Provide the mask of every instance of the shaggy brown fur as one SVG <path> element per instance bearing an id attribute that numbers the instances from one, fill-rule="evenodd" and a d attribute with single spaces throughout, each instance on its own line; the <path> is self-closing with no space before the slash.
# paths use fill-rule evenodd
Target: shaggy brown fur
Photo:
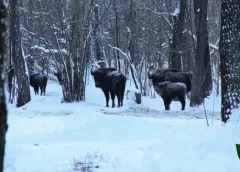
<path id="1" fill-rule="evenodd" d="M 91 75 L 93 75 L 95 83 L 95 85 L 97 88 L 101 88 L 104 93 L 106 100 L 106 107 L 109 107 L 109 93 L 110 93 L 112 101 L 112 107 L 115 107 L 115 101 L 114 103 L 115 95 L 116 95 L 118 99 L 118 107 L 123 106 L 124 93 L 125 89 L 126 83 L 127 78 L 126 77 L 123 73 L 119 71 L 114 68 L 99 68 L 91 72 Z"/>
<path id="2" fill-rule="evenodd" d="M 191 90 L 191 84 L 192 76 L 192 72 L 183 71 L 175 70 L 177 69 L 167 68 L 168 69 L 160 68 L 157 69 L 155 69 L 151 75 L 149 70 L 148 75 L 149 79 L 152 79 L 153 85 L 154 85 L 160 82 L 169 81 L 174 83 L 176 82 L 180 82 L 184 83 L 187 87 L 187 92 L 190 92 Z"/>

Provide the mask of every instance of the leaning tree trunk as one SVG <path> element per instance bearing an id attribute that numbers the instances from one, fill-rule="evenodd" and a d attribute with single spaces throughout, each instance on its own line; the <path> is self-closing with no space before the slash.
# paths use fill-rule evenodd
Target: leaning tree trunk
<path id="1" fill-rule="evenodd" d="M 7 110 L 4 89 L 5 84 L 4 83 L 4 76 L 3 78 L 5 71 L 6 53 L 5 48 L 6 48 L 5 44 L 6 26 L 6 21 L 7 11 L 5 6 L 5 2 L 4 2 L 1 0 L 0 1 L 0 22 L 1 20 L 0 27 L 0 172 L 4 171 L 3 170 L 4 158 L 5 138 L 5 137 L 7 126 Z"/>
<path id="2" fill-rule="evenodd" d="M 174 68 L 180 70 L 182 69 L 183 43 L 182 37 L 183 33 L 184 20 L 185 12 L 187 5 L 187 1 L 185 0 L 177 0 L 177 3 L 175 11 L 172 15 L 173 15 L 174 22 L 173 29 L 173 34 L 171 46 L 170 62 L 169 67 Z"/>
<path id="3" fill-rule="evenodd" d="M 19 11 L 19 0 L 10 0 L 10 29 L 11 41 L 10 39 L 11 53 L 12 57 L 14 66 L 14 71 L 17 81 L 17 91 L 18 95 L 17 100 L 17 107 L 23 106 L 31 100 L 30 94 L 30 90 L 28 77 L 26 73 L 25 62 L 22 54 L 21 43 L 20 20 Z"/>
<path id="4" fill-rule="evenodd" d="M 192 86 L 190 105 L 193 106 L 199 105 L 203 103 L 204 99 L 209 93 L 211 89 L 211 77 L 210 56 L 209 52 L 207 24 L 207 8 L 208 0 L 194 0 L 195 22 L 196 29 L 197 43 L 196 51 L 195 56 L 195 65 L 193 71 L 194 74 L 192 83 L 193 87 Z"/>
<path id="5" fill-rule="evenodd" d="M 221 94 L 222 98 L 221 107 L 221 113 L 222 121 L 226 123 L 229 118 L 230 113 L 233 108 L 238 108 L 240 103 L 240 74 L 239 70 L 240 62 L 240 0 L 226 1 L 222 0 L 221 7 L 221 21 L 220 44 L 219 48 L 220 50 L 220 57 L 221 79 L 221 89 L 222 87 Z"/>

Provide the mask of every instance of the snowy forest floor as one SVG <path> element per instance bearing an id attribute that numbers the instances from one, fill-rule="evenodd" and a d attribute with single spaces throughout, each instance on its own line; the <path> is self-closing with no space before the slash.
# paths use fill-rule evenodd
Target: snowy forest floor
<path id="1" fill-rule="evenodd" d="M 240 143 L 240 128 L 239 117 L 240 111 L 236 110 L 227 124 L 222 124 L 220 116 L 220 98 L 212 95 L 205 102 L 206 110 L 209 120 L 209 126 L 207 126 L 203 106 L 193 108 L 189 106 L 188 100 L 185 112 L 180 110 L 181 106 L 180 102 L 172 102 L 170 111 L 165 111 L 162 99 L 158 95 L 155 99 L 147 97 L 142 97 L 142 104 L 138 105 L 131 99 L 124 99 L 124 106 L 120 108 L 109 108 L 105 107 L 105 99 L 103 93 L 92 84 L 87 86 L 85 102 L 67 103 L 61 103 L 62 93 L 61 88 L 58 84 L 49 82 L 45 96 L 34 95 L 31 87 L 31 93 L 32 101 L 21 108 L 17 108 L 11 104 L 8 105 L 9 114 L 8 119 L 9 129 L 7 133 L 5 164 L 5 172 L 50 172 L 81 171 L 85 170 L 100 172 L 200 172 L 240 172 L 240 160 L 238 159 L 235 147 L 235 143 Z"/>

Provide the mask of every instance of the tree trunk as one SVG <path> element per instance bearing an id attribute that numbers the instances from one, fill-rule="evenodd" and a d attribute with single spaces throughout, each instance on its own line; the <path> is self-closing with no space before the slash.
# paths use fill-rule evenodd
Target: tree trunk
<path id="1" fill-rule="evenodd" d="M 66 26 L 69 28 L 69 32 L 65 32 L 65 37 L 69 38 L 65 48 L 69 47 L 69 54 L 62 55 L 61 61 L 59 61 L 60 66 L 64 66 L 61 72 L 62 77 L 62 81 L 63 101 L 69 103 L 76 101 L 84 100 L 85 92 L 85 85 L 84 80 L 86 64 L 89 57 L 89 47 L 90 43 L 88 38 L 89 32 L 90 15 L 88 13 L 88 9 L 86 4 L 81 2 L 77 0 L 74 0 L 69 7 L 71 10 L 70 17 L 71 15 L 71 21 L 77 21 L 75 22 L 70 22 L 69 26 Z M 94 52 L 101 52 L 99 51 L 95 51 L 97 49 L 94 49 Z M 85 29 L 82 29 L 83 24 L 85 27 Z M 57 42 L 59 38 L 56 38 L 56 42 Z M 58 46 L 59 50 L 62 47 Z M 93 38 L 92 41 L 96 41 Z M 97 42 L 93 42 L 94 44 Z M 96 55 L 99 56 L 100 54 Z"/>
<path id="2" fill-rule="evenodd" d="M 234 0 L 232 1 L 222 1 L 221 6 L 221 21 L 220 44 L 219 48 L 220 50 L 220 57 L 221 79 L 221 88 L 222 86 L 221 95 L 222 99 L 221 106 L 221 117 L 223 122 L 227 122 L 233 108 L 238 108 L 240 103 L 239 96 L 240 98 L 240 76 L 239 72 L 240 60 L 240 49 L 239 51 L 240 43 L 240 0 Z"/>
<path id="3" fill-rule="evenodd" d="M 5 6 L 5 2 L 1 0 L 0 3 L 0 22 L 1 20 L 0 27 L 0 76 L 1 74 L 0 81 L 0 172 L 3 172 L 4 157 L 5 141 L 5 136 L 7 128 L 7 110 L 5 96 L 4 90 L 5 90 L 4 86 L 5 86 L 4 82 L 4 78 L 1 76 L 4 76 L 5 71 L 6 57 L 6 46 L 5 42 L 6 28 L 6 21 L 7 11 Z"/>
<path id="4" fill-rule="evenodd" d="M 114 0 L 114 5 L 115 19 L 115 25 L 116 31 L 115 29 L 116 43 L 116 47 L 120 48 L 119 45 L 119 28 L 118 24 L 119 20 L 118 10 L 116 4 L 116 0 Z M 116 53 L 118 66 L 118 70 L 121 70 L 120 61 L 120 55 L 118 50 Z"/>
<path id="5" fill-rule="evenodd" d="M 31 100 L 30 93 L 29 81 L 26 72 L 25 62 L 22 54 L 21 43 L 20 21 L 19 10 L 19 0 L 10 0 L 10 25 L 11 43 L 10 41 L 11 49 L 12 53 L 11 53 L 13 61 L 14 67 L 14 71 L 17 81 L 17 85 L 18 85 L 17 89 L 18 94 L 17 101 L 17 107 L 21 107 L 27 103 Z"/>
<path id="6" fill-rule="evenodd" d="M 95 54 L 97 61 L 102 61 L 102 59 L 103 61 L 100 47 L 99 30 L 99 8 L 97 3 L 94 8 L 94 22 L 93 35 L 94 41 L 95 47 L 94 45 L 95 51 L 94 49 L 95 53 Z"/>
<path id="7" fill-rule="evenodd" d="M 190 105 L 193 106 L 199 105 L 203 103 L 204 99 L 209 93 L 211 89 L 211 81 L 208 80 L 211 79 L 211 72 L 210 59 L 208 39 L 207 22 L 207 8 L 208 0 L 194 0 L 195 23 L 196 28 L 197 44 L 195 56 L 195 66 L 193 70 L 194 75 L 193 76 L 192 86 L 191 97 Z"/>
<path id="8" fill-rule="evenodd" d="M 172 41 L 170 58 L 170 62 L 169 66 L 172 68 L 179 69 L 177 70 L 182 70 L 182 65 L 183 51 L 184 53 L 183 46 L 183 42 L 182 38 L 184 22 L 185 11 L 187 6 L 187 1 L 185 0 L 177 0 L 177 3 L 175 11 L 173 14 L 174 23 L 173 28 L 173 34 Z"/>

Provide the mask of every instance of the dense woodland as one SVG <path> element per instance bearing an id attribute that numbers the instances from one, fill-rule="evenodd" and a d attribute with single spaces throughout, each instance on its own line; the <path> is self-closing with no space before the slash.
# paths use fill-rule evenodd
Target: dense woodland
<path id="1" fill-rule="evenodd" d="M 83 101 L 85 97 L 85 84 L 91 68 L 98 63 L 105 62 L 107 66 L 114 67 L 120 70 L 127 76 L 134 87 L 140 90 L 143 96 L 153 96 L 151 90 L 151 83 L 147 77 L 148 68 L 155 67 L 174 68 L 180 70 L 193 72 L 193 87 L 189 97 L 191 106 L 196 106 L 204 103 L 204 98 L 208 97 L 212 92 L 222 95 L 222 120 L 226 122 L 232 109 L 239 106 L 239 79 L 240 21 L 240 1 L 214 0 L 129 0 L 122 1 L 112 0 L 33 0 L 10 0 L 7 10 L 1 10 L 1 20 L 7 15 L 6 21 L 7 31 L 5 35 L 6 53 L 2 48 L 4 39 L 1 39 L 1 73 L 7 73 L 9 102 L 15 104 L 19 107 L 31 101 L 28 75 L 34 73 L 46 74 L 48 78 L 57 81 L 54 72 L 60 72 L 63 77 L 63 98 L 65 102 Z M 4 1 L 1 0 L 1 8 L 5 8 Z M 3 113 L 1 104 L 1 119 L 5 118 Z M 5 32 L 1 25 L 1 33 Z M 3 81 L 1 81 L 1 87 L 3 87 Z M 0 103 L 4 103 L 1 98 Z"/>
<path id="2" fill-rule="evenodd" d="M 23 0 L 18 2 L 11 2 L 10 8 L 9 48 L 10 46 L 8 66 L 14 66 L 14 70 L 20 70 L 23 72 L 15 72 L 14 78 L 10 78 L 12 84 L 11 91 L 10 102 L 14 103 L 17 94 L 18 99 L 17 104 L 19 106 L 30 100 L 29 93 L 25 94 L 26 99 L 21 96 L 21 91 L 17 92 L 16 88 L 28 86 L 27 81 L 18 82 L 25 72 L 23 65 L 18 69 L 15 64 L 24 63 L 15 61 L 24 58 L 29 74 L 38 72 L 49 75 L 49 78 L 55 79 L 53 72 L 61 72 L 64 78 L 63 91 L 64 97 L 64 101 L 69 102 L 84 100 L 84 90 L 87 73 L 89 68 L 97 61 L 106 61 L 108 66 L 117 68 L 125 73 L 135 87 L 141 90 L 143 96 L 147 96 L 151 95 L 149 81 L 146 74 L 152 64 L 156 67 L 169 67 L 181 70 L 194 72 L 193 82 L 200 87 L 194 88 L 191 94 L 191 105 L 194 106 L 201 104 L 210 93 L 212 89 L 212 81 L 219 87 L 219 76 L 217 72 L 219 69 L 219 54 L 218 50 L 220 31 L 220 3 L 217 1 L 178 1 L 174 0 L 170 1 L 136 1 L 132 0 L 126 1 L 95 1 L 97 0 L 85 1 L 74 0 L 70 1 L 25 1 Z"/>

